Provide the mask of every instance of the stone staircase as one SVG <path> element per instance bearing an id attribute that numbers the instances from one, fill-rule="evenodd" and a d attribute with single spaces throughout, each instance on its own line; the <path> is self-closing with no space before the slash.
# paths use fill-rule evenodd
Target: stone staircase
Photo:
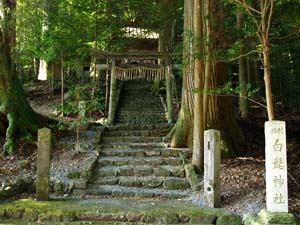
<path id="1" fill-rule="evenodd" d="M 102 150 L 98 162 L 98 167 L 93 182 L 88 186 L 87 195 L 120 197 L 155 198 L 173 199 L 189 197 L 189 184 L 185 176 L 183 161 L 191 152 L 186 149 L 180 149 L 168 148 L 162 138 L 170 131 L 170 126 L 167 122 L 165 109 L 161 97 L 154 95 L 150 90 L 152 84 L 145 81 L 128 81 L 123 86 L 116 116 L 116 124 L 112 126 L 108 126 L 102 138 L 101 148 Z"/>

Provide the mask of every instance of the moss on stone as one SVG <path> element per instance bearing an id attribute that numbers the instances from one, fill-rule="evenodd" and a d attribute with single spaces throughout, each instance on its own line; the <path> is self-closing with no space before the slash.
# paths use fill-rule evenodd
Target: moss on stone
<path id="1" fill-rule="evenodd" d="M 5 211 L 4 216 L 9 218 L 18 219 L 22 217 L 25 211 L 25 208 L 21 207 L 9 207 L 5 208 Z"/>
<path id="2" fill-rule="evenodd" d="M 128 215 L 134 213 L 134 217 L 130 216 L 132 221 L 133 217 L 151 220 L 160 221 L 164 223 L 168 222 L 168 224 L 181 222 L 183 217 L 189 220 L 194 217 L 212 218 L 213 217 L 223 217 L 230 214 L 229 212 L 219 209 L 205 209 L 180 201 L 173 200 L 169 201 L 149 200 L 141 200 L 137 201 L 128 199 L 118 199 L 80 200 L 78 201 L 74 200 L 38 202 L 31 199 L 26 199 L 15 201 L 0 204 L 0 212 L 5 209 L 9 209 L 12 211 L 19 212 L 23 210 L 22 219 L 27 220 L 33 220 L 38 213 L 38 219 L 46 223 L 50 221 L 55 222 L 70 222 L 78 218 L 80 219 L 80 215 L 114 214 L 117 215 Z M 202 221 L 202 223 L 206 223 L 210 221 Z"/>
<path id="3" fill-rule="evenodd" d="M 262 221 L 259 220 L 261 219 L 257 216 L 251 215 L 252 216 L 247 216 L 249 217 L 245 218 L 244 223 L 244 225 L 264 225 Z"/>
<path id="4" fill-rule="evenodd" d="M 143 181 L 143 186 L 149 187 L 153 188 L 161 186 L 162 182 L 161 180 L 145 180 L 147 181 Z"/>
<path id="5" fill-rule="evenodd" d="M 186 164 L 185 167 L 185 173 L 188 181 L 193 191 L 200 191 L 201 189 L 201 182 L 200 182 L 201 180 L 197 173 L 196 172 L 194 166 L 191 164 Z"/>
<path id="6" fill-rule="evenodd" d="M 205 223 L 210 224 L 214 224 L 216 223 L 217 217 L 214 215 L 201 215 L 197 216 L 193 216 L 191 217 L 189 222 L 192 223 L 196 224 Z"/>
<path id="7" fill-rule="evenodd" d="M 49 199 L 49 188 L 50 190 L 49 183 L 49 178 L 45 177 L 38 177 L 36 181 L 36 191 L 37 199 L 40 200 L 45 201 Z"/>
<path id="8" fill-rule="evenodd" d="M 220 225 L 242 225 L 242 220 L 240 216 L 236 215 L 222 215 L 224 216 L 220 216 L 217 220 L 217 223 L 215 224 Z"/>
<path id="9" fill-rule="evenodd" d="M 49 210 L 51 211 L 44 212 L 39 214 L 38 219 L 40 221 L 45 222 L 71 222 L 75 220 L 76 216 L 75 217 L 75 212 L 68 211 L 62 210 Z"/>
<path id="10" fill-rule="evenodd" d="M 272 213 L 264 209 L 259 213 L 259 215 L 262 221 L 266 224 L 282 224 L 297 225 L 297 223 L 295 217 L 290 213 Z"/>
<path id="11" fill-rule="evenodd" d="M 165 180 L 163 184 L 163 186 L 165 189 L 174 190 L 186 189 L 189 188 L 189 184 L 183 180 L 176 180 L 171 179 L 169 180 Z"/>
<path id="12" fill-rule="evenodd" d="M 37 221 L 39 214 L 39 212 L 34 209 L 26 209 L 23 215 L 23 219 L 26 221 L 28 221 L 32 222 Z"/>
<path id="13" fill-rule="evenodd" d="M 79 179 L 81 175 L 79 171 L 74 171 L 76 172 L 71 172 L 68 174 L 67 175 L 68 178 L 71 179 Z"/>

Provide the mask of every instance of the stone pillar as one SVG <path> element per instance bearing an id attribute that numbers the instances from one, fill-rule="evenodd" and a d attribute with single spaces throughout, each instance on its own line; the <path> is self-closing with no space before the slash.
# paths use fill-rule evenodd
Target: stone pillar
<path id="1" fill-rule="evenodd" d="M 204 191 L 207 203 L 209 207 L 216 208 L 220 207 L 221 203 L 221 195 L 220 172 L 221 155 L 220 150 L 220 131 L 216 130 L 206 130 L 204 133 Z"/>
<path id="2" fill-rule="evenodd" d="M 172 123 L 174 119 L 173 114 L 174 114 L 173 109 L 173 101 L 172 84 L 172 67 L 170 66 L 167 67 L 166 82 L 166 88 L 167 106 L 167 115 L 168 123 Z"/>
<path id="3" fill-rule="evenodd" d="M 267 210 L 271 212 L 288 212 L 288 190 L 287 169 L 286 146 L 286 127 L 284 121 L 269 121 L 265 123 L 265 139 L 266 147 L 265 145 L 266 165 L 266 190 Z"/>
<path id="4" fill-rule="evenodd" d="M 115 113 L 117 106 L 116 108 L 117 100 L 117 80 L 115 76 L 115 69 L 116 63 L 115 59 L 113 59 L 112 64 L 111 74 L 110 89 L 109 107 L 108 120 L 108 124 L 113 124 L 115 119 Z"/>
<path id="5" fill-rule="evenodd" d="M 38 136 L 37 157 L 37 171 L 36 192 L 36 197 L 37 201 L 45 201 L 49 200 L 49 189 L 50 167 L 50 160 L 51 138 L 51 133 L 50 129 L 46 128 L 45 128 L 38 130 Z"/>
<path id="6" fill-rule="evenodd" d="M 86 114 L 86 102 L 84 101 L 79 101 L 78 107 L 79 113 L 80 118 L 85 118 Z"/>

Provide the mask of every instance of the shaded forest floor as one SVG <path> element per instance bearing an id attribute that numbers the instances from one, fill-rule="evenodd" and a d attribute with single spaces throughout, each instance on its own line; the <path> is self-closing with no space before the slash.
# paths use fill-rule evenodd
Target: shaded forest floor
<path id="1" fill-rule="evenodd" d="M 250 123 L 240 122 L 241 127 L 247 140 L 247 145 L 242 149 L 240 157 L 229 159 L 222 159 L 221 171 L 222 187 L 222 207 L 239 214 L 256 213 L 265 207 L 265 183 L 264 179 L 265 173 L 264 148 L 264 122 L 266 118 L 265 112 L 258 108 L 253 110 L 253 116 Z M 300 154 L 298 150 L 300 149 L 300 140 L 299 136 L 300 130 L 300 112 L 286 114 L 277 119 L 285 120 L 287 124 L 288 162 L 289 194 L 289 203 L 290 211 L 294 213 L 297 217 L 300 217 Z M 5 184 L 15 181 L 18 176 L 35 176 L 36 166 L 36 146 L 32 144 L 19 143 L 19 150 L 17 155 L 12 157 L 6 157 L 0 156 L 0 185 L 5 186 Z M 84 159 L 87 155 L 83 153 L 78 155 L 75 154 L 75 133 L 69 132 L 57 132 L 56 139 L 52 159 L 52 168 L 54 176 L 63 176 L 81 167 Z M 55 117 L 54 109 L 54 105 L 59 104 L 60 98 L 59 94 L 52 95 L 50 86 L 45 83 L 39 83 L 28 89 L 27 92 L 28 98 L 33 108 L 38 112 L 47 116 L 51 115 Z M 0 136 L 1 153 L 5 137 Z M 195 196 L 194 202 L 198 204 L 201 197 L 199 193 L 199 199 Z M 65 140 L 69 140 L 67 144 Z"/>

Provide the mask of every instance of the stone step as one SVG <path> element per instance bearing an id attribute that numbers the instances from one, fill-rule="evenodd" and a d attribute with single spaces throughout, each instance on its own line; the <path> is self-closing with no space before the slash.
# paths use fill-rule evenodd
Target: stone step
<path id="1" fill-rule="evenodd" d="M 116 115 L 121 116 L 141 116 L 139 115 L 148 116 L 165 116 L 166 114 L 166 112 L 161 112 L 145 111 L 141 113 L 140 111 L 133 112 L 135 111 L 125 111 L 123 110 L 116 113 L 118 114 Z"/>
<path id="2" fill-rule="evenodd" d="M 161 99 L 161 97 L 152 93 L 151 92 L 151 91 L 126 91 L 121 94 L 123 94 L 123 98 L 120 100 L 137 100 L 139 101 L 142 100 L 137 97 L 139 96 L 150 100 Z"/>
<path id="3" fill-rule="evenodd" d="M 167 123 L 163 123 L 149 124 L 132 124 L 120 123 L 122 124 L 118 124 L 109 126 L 108 125 L 106 130 L 111 131 L 121 131 L 138 130 L 147 130 L 158 129 L 171 128 L 172 125 Z"/>
<path id="4" fill-rule="evenodd" d="M 129 105 L 123 106 L 119 106 L 117 110 L 118 110 L 118 112 L 122 111 L 126 111 L 130 112 L 133 111 L 137 111 L 141 113 L 148 112 L 150 112 L 161 113 L 166 111 L 164 107 L 163 106 L 157 107 L 156 107 L 149 105 L 143 105 L 139 104 L 141 105 L 137 105 L 127 106 Z"/>
<path id="5" fill-rule="evenodd" d="M 158 117 L 166 118 L 166 113 L 164 112 L 158 112 L 160 113 L 148 111 L 147 113 L 143 112 L 135 112 L 137 113 L 129 112 L 125 112 L 125 113 L 121 111 L 120 111 L 116 113 L 116 116 L 121 117 L 138 118 L 142 117 L 149 118 L 160 118 Z"/>
<path id="6" fill-rule="evenodd" d="M 131 115 L 133 116 L 128 115 L 124 116 L 124 115 L 121 116 L 117 114 L 116 117 L 116 119 L 123 120 L 138 120 L 143 121 L 141 120 L 147 121 L 151 121 L 166 122 L 166 117 L 167 119 L 166 115 L 152 115 L 154 116 L 148 115 L 139 115 L 141 116 Z"/>
<path id="7" fill-rule="evenodd" d="M 129 108 L 131 107 L 126 108 L 122 107 L 124 108 L 119 108 L 117 113 L 125 113 L 130 114 L 132 113 L 134 115 L 143 114 L 149 112 L 147 113 L 153 114 L 151 113 L 155 114 L 159 114 L 162 113 L 166 114 L 166 112 L 164 108 L 163 109 L 159 108 L 161 109 L 156 109 L 150 108 L 152 109 L 147 109 L 143 107 L 133 108 Z"/>
<path id="8" fill-rule="evenodd" d="M 138 130 L 120 131 L 106 131 L 104 134 L 104 136 L 163 136 L 167 134 L 170 130 L 169 128 L 165 128 L 165 129 L 146 130 Z"/>
<path id="9" fill-rule="evenodd" d="M 176 166 L 162 165 L 154 167 L 152 166 L 147 165 L 135 166 L 123 165 L 125 166 L 104 166 L 98 169 L 97 174 L 98 179 L 101 177 L 107 177 L 116 176 L 114 177 L 123 176 L 137 176 L 135 177 L 152 176 L 167 177 L 171 176 L 184 178 L 185 177 L 185 173 L 184 166 Z"/>
<path id="10" fill-rule="evenodd" d="M 171 177 L 156 177 L 152 176 L 144 177 L 130 177 L 124 176 L 126 177 L 103 177 L 93 182 L 93 184 L 98 185 L 115 185 L 131 187 L 136 187 L 157 188 L 161 188 L 169 190 L 181 190 L 188 189 L 190 186 L 188 182 L 185 178 Z"/>
<path id="11" fill-rule="evenodd" d="M 126 156 L 128 157 L 112 156 L 102 156 L 98 161 L 98 165 L 101 166 L 122 166 L 126 165 L 131 166 L 140 166 L 145 165 L 156 166 L 165 165 L 178 166 L 182 165 L 182 161 L 180 158 L 170 157 L 165 158 L 158 156 L 140 157 Z"/>
<path id="12" fill-rule="evenodd" d="M 127 104 L 127 103 L 131 104 L 135 102 L 143 104 L 148 103 L 146 104 L 151 104 L 151 103 L 159 105 L 160 103 L 161 105 L 161 98 L 157 97 L 149 97 L 140 95 L 138 96 L 132 97 L 126 96 L 123 98 L 121 98 L 120 103 Z"/>
<path id="13" fill-rule="evenodd" d="M 213 209 L 200 207 L 190 202 L 179 199 L 168 200 L 164 199 L 149 199 L 127 198 L 104 198 L 101 196 L 88 196 L 87 194 L 86 198 L 62 199 L 53 199 L 44 204 L 31 199 L 10 201 L 1 202 L 2 214 L 1 222 L 5 224 L 46 224 L 50 225 L 57 224 L 73 225 L 78 224 L 111 225 L 132 224 L 180 224 L 225 225 L 241 225 L 242 222 L 240 217 L 222 209 Z"/>
<path id="14" fill-rule="evenodd" d="M 152 113 L 144 114 L 144 112 L 139 112 L 141 113 L 125 113 L 127 114 L 120 113 L 116 113 L 116 117 L 122 118 L 133 119 L 139 119 L 143 118 L 146 119 L 159 118 L 163 119 L 167 117 L 166 113 L 162 113 L 158 114 L 156 113 Z"/>
<path id="15" fill-rule="evenodd" d="M 161 137 L 149 137 L 131 136 L 112 136 L 114 137 L 109 136 L 106 136 L 102 137 L 102 143 L 108 143 L 112 142 L 117 143 L 123 142 L 128 143 L 155 143 L 163 141 Z"/>
<path id="16" fill-rule="evenodd" d="M 118 106 L 129 107 L 133 107 L 138 108 L 138 106 L 145 106 L 149 107 L 153 106 L 153 108 L 159 108 L 163 107 L 163 105 L 161 101 L 160 100 L 150 101 L 146 100 L 148 99 L 144 99 L 144 101 L 136 101 L 132 100 L 132 102 L 127 102 L 121 101 Z"/>
<path id="17" fill-rule="evenodd" d="M 117 124 L 118 123 L 122 123 L 137 124 L 153 124 L 153 122 L 158 121 L 156 122 L 162 123 L 167 122 L 167 119 L 146 119 L 140 118 L 142 119 L 116 119 Z"/>
<path id="18" fill-rule="evenodd" d="M 155 188 L 155 189 L 148 188 L 132 187 L 127 187 L 116 185 L 90 185 L 87 191 L 88 196 L 89 195 L 96 195 L 116 197 L 126 197 L 147 198 L 153 198 L 174 199 L 178 199 L 190 197 L 188 192 L 186 192 L 175 190 L 168 190 Z"/>
<path id="19" fill-rule="evenodd" d="M 109 142 L 107 143 L 103 143 L 99 146 L 103 149 L 109 148 L 118 149 L 139 149 L 150 150 L 156 148 L 161 148 L 166 147 L 166 143 L 165 142 L 149 143 L 127 143 L 125 142 L 121 143 Z"/>
<path id="20" fill-rule="evenodd" d="M 183 149 L 167 148 L 163 148 L 143 149 L 122 149 L 104 148 L 101 152 L 102 157 L 103 156 L 114 156 L 125 157 L 129 156 L 136 157 L 149 157 L 153 156 L 170 157 L 180 157 L 182 156 L 189 159 L 193 152 L 189 149 Z"/>

